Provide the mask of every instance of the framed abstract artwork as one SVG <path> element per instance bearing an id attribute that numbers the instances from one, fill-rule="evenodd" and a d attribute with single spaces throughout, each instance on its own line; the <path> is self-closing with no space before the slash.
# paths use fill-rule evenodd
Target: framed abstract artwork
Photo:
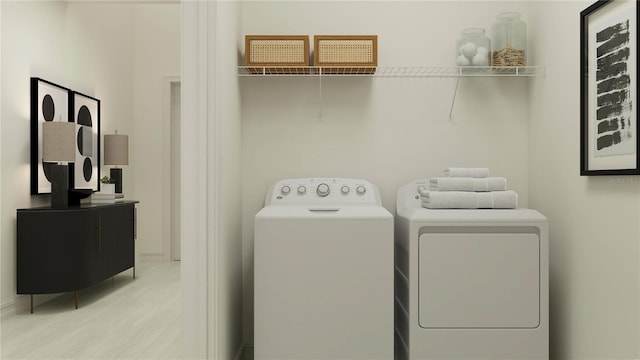
<path id="1" fill-rule="evenodd" d="M 74 163 L 70 165 L 70 188 L 77 189 L 87 189 L 95 191 L 99 191 L 100 168 L 99 164 L 100 158 L 100 100 L 74 91 L 71 95 L 69 108 L 72 110 L 70 121 L 76 122 L 76 159 Z"/>
<path id="2" fill-rule="evenodd" d="M 69 108 L 70 90 L 66 88 L 48 81 L 38 78 L 31 78 L 31 104 L 30 108 L 31 128 L 30 132 L 31 142 L 30 153 L 31 177 L 30 186 L 32 195 L 51 193 L 51 168 L 54 163 L 42 162 L 42 124 L 48 121 L 58 121 L 65 122 L 69 121 Z"/>
<path id="3" fill-rule="evenodd" d="M 581 152 L 581 175 L 640 175 L 640 148 L 637 113 L 639 103 L 637 81 L 638 47 L 638 5 L 636 1 L 616 1 L 606 0 L 596 2 L 581 12 L 581 34 L 580 75 L 581 99 L 580 110 Z"/>

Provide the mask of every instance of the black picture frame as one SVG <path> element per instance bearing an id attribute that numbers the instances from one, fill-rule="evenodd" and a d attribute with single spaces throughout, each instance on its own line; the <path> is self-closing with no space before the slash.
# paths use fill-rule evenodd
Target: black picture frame
<path id="1" fill-rule="evenodd" d="M 91 96 L 76 91 L 72 91 L 70 95 L 70 101 L 69 105 L 70 113 L 70 121 L 76 123 L 76 159 L 73 164 L 69 164 L 70 172 L 70 188 L 75 189 L 82 189 L 96 191 L 100 191 L 100 140 L 101 136 L 100 125 L 100 100 Z"/>
<path id="2" fill-rule="evenodd" d="M 639 9 L 637 1 L 625 1 L 599 0 L 580 13 L 580 49 L 580 172 L 580 176 L 605 175 L 640 175 L 640 146 L 638 126 L 638 107 L 640 103 L 638 95 L 637 76 L 638 54 L 637 23 L 639 16 Z"/>
<path id="3" fill-rule="evenodd" d="M 31 124 L 30 133 L 30 191 L 32 195 L 45 194 L 51 193 L 51 186 L 50 179 L 53 163 L 45 162 L 42 161 L 42 124 L 46 121 L 61 121 L 65 122 L 70 121 L 69 113 L 70 105 L 70 96 L 71 90 L 67 88 L 49 81 L 35 77 L 30 78 L 30 120 Z"/>

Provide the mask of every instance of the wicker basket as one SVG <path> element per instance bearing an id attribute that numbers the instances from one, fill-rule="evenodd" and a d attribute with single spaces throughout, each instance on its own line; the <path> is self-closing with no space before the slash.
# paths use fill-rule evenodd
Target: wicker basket
<path id="1" fill-rule="evenodd" d="M 259 74 L 308 74 L 310 62 L 309 41 L 309 36 L 305 35 L 298 35 L 294 36 L 286 35 L 247 35 L 245 38 L 245 65 L 250 73 Z"/>
<path id="2" fill-rule="evenodd" d="M 377 64 L 377 35 L 316 35 L 314 38 L 314 65 L 321 68 L 323 74 L 371 74 L 375 73 Z"/>

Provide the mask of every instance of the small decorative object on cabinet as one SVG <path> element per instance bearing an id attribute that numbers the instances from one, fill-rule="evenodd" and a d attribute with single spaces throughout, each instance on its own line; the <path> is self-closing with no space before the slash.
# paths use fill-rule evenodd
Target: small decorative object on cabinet
<path id="1" fill-rule="evenodd" d="M 479 28 L 469 28 L 461 31 L 461 36 L 456 45 L 457 50 L 456 54 L 457 58 L 456 62 L 458 66 L 486 66 L 490 65 L 491 44 L 491 40 L 485 36 L 485 29 Z"/>
<path id="2" fill-rule="evenodd" d="M 376 67 L 378 63 L 377 51 L 378 47 L 377 42 L 377 35 L 314 35 L 314 66 L 319 67 L 322 74 L 372 74 L 376 72 Z"/>
<path id="3" fill-rule="evenodd" d="M 636 1 L 598 1 L 581 12 L 581 42 L 580 46 L 581 92 L 580 116 L 581 140 L 581 159 L 580 172 L 581 176 L 596 175 L 640 175 L 640 143 L 638 125 L 638 58 L 638 19 L 640 15 L 640 7 Z"/>
<path id="4" fill-rule="evenodd" d="M 496 21 L 492 28 L 493 53 L 492 54 L 492 65 L 498 67 L 512 67 L 516 66 L 519 67 L 526 66 L 527 32 L 526 25 L 520 18 L 520 13 L 516 12 L 505 12 L 496 16 Z"/>
<path id="5" fill-rule="evenodd" d="M 310 62 L 309 35 L 245 35 L 245 64 L 251 74 L 308 74 Z"/>
<path id="6" fill-rule="evenodd" d="M 117 193 L 116 189 L 116 185 L 113 181 L 113 179 L 105 176 L 101 180 L 101 191 L 92 194 L 91 199 L 91 204 L 111 204 L 124 201 L 124 195 L 121 193 Z"/>
<path id="7" fill-rule="evenodd" d="M 135 205 L 138 201 L 125 201 L 120 203 L 99 205 L 93 204 L 86 204 L 65 209 L 54 209 L 50 207 L 17 209 L 17 294 L 31 294 L 31 310 L 33 314 L 33 295 L 67 292 L 75 292 L 75 306 L 78 307 L 78 291 L 88 287 L 133 267 L 133 275 L 135 279 L 135 250 L 136 224 Z"/>
<path id="8" fill-rule="evenodd" d="M 115 194 L 116 190 L 116 184 L 112 182 L 112 179 L 107 176 L 103 176 L 100 181 L 101 183 L 101 188 L 100 193 L 105 194 Z"/>

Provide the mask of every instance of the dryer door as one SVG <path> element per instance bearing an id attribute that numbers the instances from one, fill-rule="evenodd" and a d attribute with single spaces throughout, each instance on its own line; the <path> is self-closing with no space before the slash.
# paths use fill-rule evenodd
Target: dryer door
<path id="1" fill-rule="evenodd" d="M 540 246 L 539 235 L 535 233 L 423 233 L 419 239 L 419 323 L 422 328 L 536 328 L 540 322 Z"/>

